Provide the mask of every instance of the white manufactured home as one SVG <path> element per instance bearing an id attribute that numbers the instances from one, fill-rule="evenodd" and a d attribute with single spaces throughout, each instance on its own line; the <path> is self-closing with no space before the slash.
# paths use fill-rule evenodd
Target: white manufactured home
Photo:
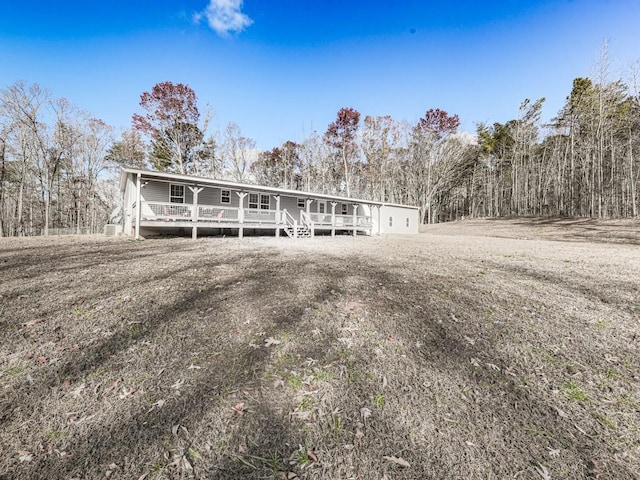
<path id="1" fill-rule="evenodd" d="M 136 237 L 153 235 L 190 233 L 194 239 L 199 235 L 231 234 L 241 237 L 247 232 L 279 236 L 283 233 L 294 238 L 305 238 L 320 234 L 380 235 L 389 233 L 416 234 L 419 228 L 419 209 L 415 207 L 329 195 L 218 180 L 193 176 L 126 168 L 121 168 L 121 189 L 124 233 Z"/>

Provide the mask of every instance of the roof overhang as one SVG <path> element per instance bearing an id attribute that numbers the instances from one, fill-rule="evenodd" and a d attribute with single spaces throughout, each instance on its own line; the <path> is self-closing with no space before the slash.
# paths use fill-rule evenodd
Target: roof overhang
<path id="1" fill-rule="evenodd" d="M 130 168 L 126 167 L 121 167 L 121 175 L 120 186 L 123 191 L 125 187 L 126 178 L 128 174 L 140 175 L 145 178 L 190 183 L 196 186 L 216 186 L 248 191 L 253 190 L 259 190 L 278 195 L 283 195 L 300 197 L 304 197 L 312 199 L 321 199 L 346 203 L 362 204 L 376 206 L 392 206 L 413 209 L 419 209 L 419 207 L 347 197 L 295 190 L 286 189 L 254 184 L 248 184 L 224 180 L 213 179 L 189 175 Z"/>

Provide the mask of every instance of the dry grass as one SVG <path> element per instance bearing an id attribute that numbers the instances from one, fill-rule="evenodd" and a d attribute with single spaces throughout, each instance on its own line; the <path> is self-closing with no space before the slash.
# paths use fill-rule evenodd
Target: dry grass
<path id="1" fill-rule="evenodd" d="M 415 237 L 286 239 L 268 238 L 128 241 L 85 238 L 2 240 L 0 254 L 0 478 L 221 479 L 245 478 L 408 479 L 571 478 L 616 479 L 637 478 L 640 470 L 640 226 L 632 221 L 618 224 L 534 220 L 468 221 L 432 227 Z"/>

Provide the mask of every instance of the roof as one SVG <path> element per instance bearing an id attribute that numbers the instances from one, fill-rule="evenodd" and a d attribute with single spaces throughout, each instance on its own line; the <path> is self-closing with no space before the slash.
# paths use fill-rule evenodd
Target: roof
<path id="1" fill-rule="evenodd" d="M 337 201 L 382 206 L 390 206 L 414 209 L 419 209 L 419 207 L 399 204 L 332 195 L 280 188 L 254 184 L 249 184 L 223 180 L 188 175 L 131 168 L 125 167 L 121 167 L 121 190 L 124 190 L 124 183 L 127 174 L 141 175 L 147 178 L 151 178 L 180 181 L 202 186 L 210 185 L 213 186 L 220 186 L 243 190 L 259 190 L 277 194 L 331 200 Z"/>

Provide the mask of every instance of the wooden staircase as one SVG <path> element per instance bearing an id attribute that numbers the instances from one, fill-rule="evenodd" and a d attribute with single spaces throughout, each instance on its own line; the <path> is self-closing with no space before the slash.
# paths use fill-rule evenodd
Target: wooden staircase
<path id="1" fill-rule="evenodd" d="M 282 218 L 285 225 L 283 229 L 290 238 L 310 238 L 312 235 L 312 229 L 313 227 L 307 215 L 301 212 L 301 223 L 297 222 L 285 209 L 283 212 Z"/>

